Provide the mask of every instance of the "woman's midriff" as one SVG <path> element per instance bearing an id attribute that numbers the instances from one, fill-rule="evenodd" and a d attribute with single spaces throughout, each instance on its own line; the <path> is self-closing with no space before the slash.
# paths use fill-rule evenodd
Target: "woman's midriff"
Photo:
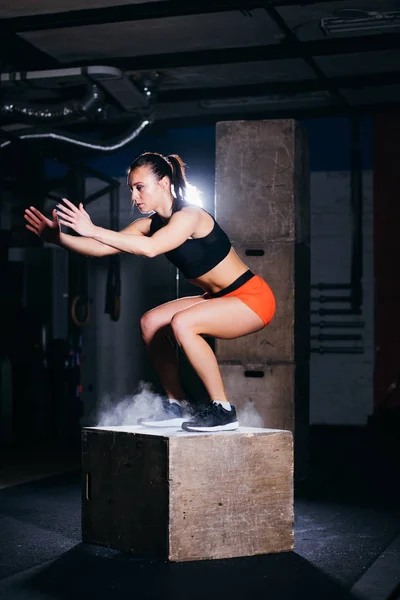
<path id="1" fill-rule="evenodd" d="M 248 270 L 248 266 L 239 258 L 232 247 L 229 253 L 218 265 L 208 272 L 200 277 L 193 279 L 188 279 L 191 283 L 201 288 L 205 292 L 209 292 L 213 294 L 217 293 L 227 287 L 241 275 Z"/>

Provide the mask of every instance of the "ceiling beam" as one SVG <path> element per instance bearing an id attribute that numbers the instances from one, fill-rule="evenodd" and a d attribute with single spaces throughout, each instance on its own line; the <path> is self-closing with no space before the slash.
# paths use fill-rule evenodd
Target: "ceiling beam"
<path id="1" fill-rule="evenodd" d="M 290 96 L 295 94 L 310 93 L 316 91 L 322 91 L 326 89 L 323 83 L 317 79 L 308 79 L 295 81 L 268 82 L 257 84 L 192 89 L 168 90 L 158 92 L 156 100 L 163 103 L 176 102 L 184 102 L 232 98 L 266 96 L 273 94 L 278 94 Z M 332 77 L 329 81 L 338 89 L 344 90 L 348 89 L 359 90 L 368 87 L 378 87 L 388 85 L 400 85 L 400 71 L 394 72 Z"/>
<path id="2" fill-rule="evenodd" d="M 5 67 L 25 71 L 37 68 L 39 64 L 41 68 L 48 69 L 58 68 L 61 64 L 55 58 L 44 52 L 29 42 L 15 34 L 8 32 L 0 35 L 0 59 L 3 68 Z"/>
<path id="3" fill-rule="evenodd" d="M 313 5 L 324 4 L 326 5 L 327 2 L 332 3 L 343 2 L 343 0 L 285 0 L 272 0 L 272 5 L 277 8 L 288 6 L 296 6 L 301 7 Z"/>
<path id="4" fill-rule="evenodd" d="M 300 56 L 312 71 L 318 80 L 322 83 L 324 87 L 331 95 L 337 104 L 342 105 L 348 105 L 347 101 L 332 82 L 326 75 L 314 58 L 314 57 L 306 52 L 303 52 L 303 47 L 301 42 L 297 36 L 287 24 L 285 20 L 277 9 L 273 5 L 272 0 L 266 0 L 264 3 L 264 7 L 268 15 L 275 23 L 285 37 L 284 42 L 288 42 L 297 45 Z"/>
<path id="5" fill-rule="evenodd" d="M 256 8 L 261 8 L 263 3 L 256 0 L 190 0 L 177 0 L 171 1 L 162 0 L 155 2 L 150 2 L 112 6 L 101 8 L 86 9 L 44 14 L 14 17 L 0 20 L 0 34 L 7 31 L 20 33 L 44 30 L 86 26 L 131 21 L 137 21 L 170 17 L 177 17 L 233 11 L 249 11 Z"/>
<path id="6" fill-rule="evenodd" d="M 137 21 L 173 17 L 177 17 L 233 11 L 250 11 L 262 7 L 262 1 L 252 0 L 193 0 L 189 2 L 185 0 L 160 0 L 156 2 L 145 2 L 137 4 L 130 4 L 50 13 L 44 14 L 13 17 L 0 19 L 0 33 L 11 32 L 20 33 L 44 30 L 77 27 L 131 21 Z M 270 3 L 277 8 L 288 6 L 304 6 L 321 4 L 327 0 L 274 0 Z M 328 0 L 332 2 L 338 2 L 343 0 Z"/>
<path id="7" fill-rule="evenodd" d="M 353 117 L 356 115 L 370 117 L 375 114 L 383 113 L 387 114 L 391 112 L 397 113 L 400 107 L 400 101 L 389 103 L 376 103 L 357 105 L 350 107 L 333 105 L 324 107 L 315 107 L 311 108 L 301 107 L 294 107 L 289 109 L 269 108 L 264 107 L 259 111 L 251 112 L 245 109 L 230 112 L 209 114 L 207 115 L 191 115 L 179 117 L 165 118 L 156 119 L 150 127 L 148 131 L 152 133 L 158 132 L 162 132 L 166 129 L 180 127 L 213 126 L 218 122 L 236 120 L 257 120 L 285 118 L 292 119 L 308 119 L 342 117 Z"/>
<path id="8" fill-rule="evenodd" d="M 331 39 L 303 42 L 299 44 L 290 42 L 277 43 L 264 46 L 254 46 L 239 48 L 226 48 L 220 49 L 157 54 L 141 56 L 120 57 L 112 58 L 105 56 L 100 58 L 64 64 L 65 67 L 98 65 L 106 63 L 126 71 L 134 71 L 160 69 L 166 69 L 257 62 L 301 58 L 303 53 L 312 56 L 330 56 L 375 51 L 400 49 L 400 36 L 396 34 L 378 34 L 337 39 Z M 301 55 L 298 53 L 301 47 Z"/>

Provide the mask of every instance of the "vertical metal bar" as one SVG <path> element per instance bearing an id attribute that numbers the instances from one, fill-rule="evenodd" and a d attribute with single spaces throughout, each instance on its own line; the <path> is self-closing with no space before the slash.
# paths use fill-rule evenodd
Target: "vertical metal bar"
<path id="1" fill-rule="evenodd" d="M 360 137 L 361 137 L 360 118 L 355 115 L 352 120 L 352 133 L 351 162 L 351 196 L 352 218 L 352 255 L 351 270 L 352 294 L 351 305 L 353 311 L 360 310 L 362 305 L 362 286 L 363 264 L 363 234 L 362 230 L 363 222 L 363 199 L 362 176 L 362 157 Z"/>

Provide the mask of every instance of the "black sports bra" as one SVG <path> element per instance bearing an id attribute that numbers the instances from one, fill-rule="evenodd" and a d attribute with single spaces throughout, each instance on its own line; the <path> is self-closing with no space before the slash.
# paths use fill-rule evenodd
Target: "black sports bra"
<path id="1" fill-rule="evenodd" d="M 231 248 L 231 243 L 227 235 L 221 228 L 213 217 L 214 222 L 214 226 L 211 232 L 203 237 L 195 239 L 188 239 L 178 247 L 165 253 L 166 258 L 180 270 L 186 278 L 191 279 L 197 278 L 211 270 L 221 262 L 228 254 Z M 151 216 L 150 234 L 153 234 L 164 226 L 165 224 L 161 217 L 156 213 Z"/>

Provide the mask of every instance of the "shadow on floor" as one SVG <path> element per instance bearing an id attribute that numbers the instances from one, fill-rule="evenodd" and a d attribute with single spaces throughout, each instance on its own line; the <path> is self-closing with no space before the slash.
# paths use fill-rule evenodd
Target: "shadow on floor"
<path id="1" fill-rule="evenodd" d="M 98 600 L 133 597 L 158 599 L 220 600 L 224 598 L 239 599 L 267 597 L 282 600 L 297 600 L 300 596 L 320 600 L 350 599 L 354 597 L 338 583 L 294 552 L 218 561 L 202 561 L 186 563 L 168 563 L 160 561 L 139 560 L 117 552 L 94 546 L 80 544 L 51 563 L 12 578 L 2 591 L 15 600 L 22 600 L 26 598 L 85 599 L 92 597 Z"/>

